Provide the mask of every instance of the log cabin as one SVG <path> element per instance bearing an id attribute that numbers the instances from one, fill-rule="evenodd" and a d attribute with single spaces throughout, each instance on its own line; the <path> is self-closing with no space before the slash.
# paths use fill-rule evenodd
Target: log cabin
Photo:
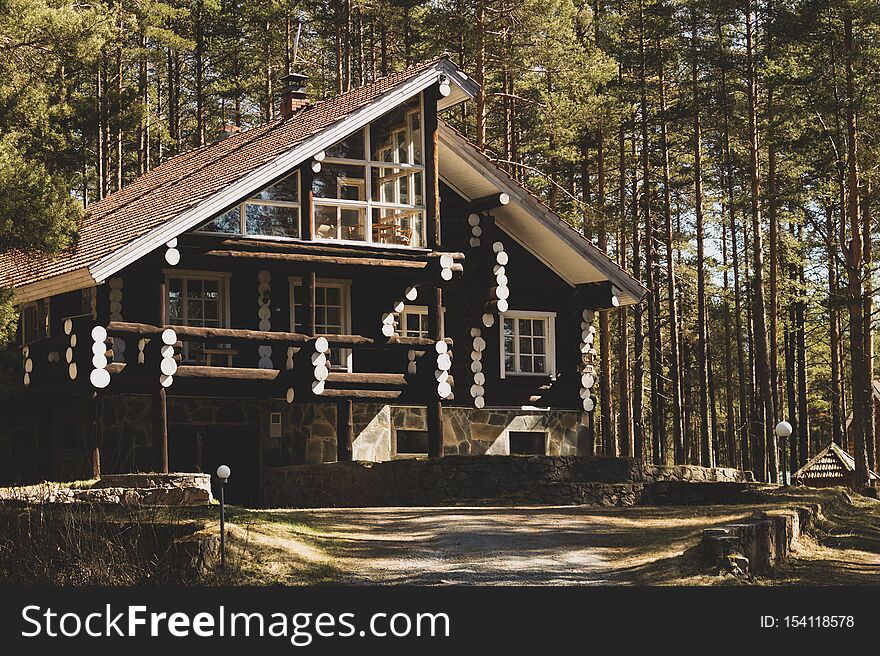
<path id="1" fill-rule="evenodd" d="M 589 451 L 588 427 L 596 404 L 595 311 L 639 303 L 645 288 L 441 119 L 441 113 L 473 99 L 479 87 L 445 55 L 321 102 L 308 101 L 305 75 L 285 76 L 280 118 L 173 157 L 87 209 L 75 248 L 55 258 L 35 258 L 12 252 L 0 255 L 0 286 L 13 288 L 21 305 L 18 383 L 0 417 L 0 475 L 5 482 L 90 478 L 105 472 L 212 471 L 222 460 L 234 468 L 238 502 L 255 504 L 263 469 L 294 464 L 476 454 L 574 455 Z"/>

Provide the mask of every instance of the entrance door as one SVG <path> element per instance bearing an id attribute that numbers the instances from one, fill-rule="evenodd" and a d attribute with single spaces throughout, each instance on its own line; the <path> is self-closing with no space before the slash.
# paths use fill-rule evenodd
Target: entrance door
<path id="1" fill-rule="evenodd" d="M 169 466 L 171 471 L 211 473 L 212 477 L 212 490 L 215 497 L 219 498 L 219 484 L 215 475 L 216 469 L 222 464 L 229 466 L 232 473 L 225 490 L 227 502 L 247 506 L 256 504 L 259 484 L 259 430 L 257 426 L 187 425 L 171 425 L 169 432 Z"/>

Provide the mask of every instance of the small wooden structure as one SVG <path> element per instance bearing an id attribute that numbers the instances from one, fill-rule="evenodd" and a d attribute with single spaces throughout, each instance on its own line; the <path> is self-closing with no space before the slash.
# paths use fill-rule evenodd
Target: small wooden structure
<path id="1" fill-rule="evenodd" d="M 797 484 L 815 487 L 847 486 L 854 489 L 859 487 L 855 480 L 855 462 L 853 457 L 837 444 L 833 442 L 815 456 L 793 475 L 793 481 Z M 869 474 L 869 485 L 876 485 L 880 477 L 872 470 Z"/>

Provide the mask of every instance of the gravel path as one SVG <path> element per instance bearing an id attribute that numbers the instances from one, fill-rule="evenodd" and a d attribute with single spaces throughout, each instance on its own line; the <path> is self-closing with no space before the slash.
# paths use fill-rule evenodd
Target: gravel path
<path id="1" fill-rule="evenodd" d="M 291 514 L 290 520 L 301 520 L 315 529 L 314 542 L 332 557 L 334 567 L 344 574 L 345 582 L 360 584 L 537 584 L 576 585 L 581 584 L 674 583 L 694 573 L 686 571 L 691 560 L 683 554 L 697 545 L 703 528 L 748 516 L 750 507 L 723 507 L 691 508 L 497 507 L 326 509 L 270 512 Z"/>

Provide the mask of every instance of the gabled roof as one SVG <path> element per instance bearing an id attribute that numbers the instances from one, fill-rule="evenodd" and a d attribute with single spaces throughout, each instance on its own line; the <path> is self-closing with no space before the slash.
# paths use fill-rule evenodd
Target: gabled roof
<path id="1" fill-rule="evenodd" d="M 13 286 L 20 301 L 32 300 L 96 284 L 179 235 L 202 224 L 271 183 L 297 166 L 436 82 L 439 75 L 447 75 L 453 92 L 437 104 L 441 110 L 474 96 L 478 87 L 444 55 L 322 102 L 315 103 L 285 119 L 279 119 L 172 158 L 101 201 L 90 206 L 79 231 L 77 247 L 52 259 L 10 253 L 0 254 L 0 286 Z M 483 155 L 458 132 L 440 122 L 441 176 L 469 200 L 504 190 L 512 202 L 494 211 L 498 225 L 572 285 L 608 280 L 618 289 L 621 305 L 639 302 L 646 289 L 533 195 Z"/>
<path id="2" fill-rule="evenodd" d="M 17 296 L 24 301 L 55 294 L 100 282 L 133 261 L 271 182 L 273 178 L 336 142 L 340 137 L 357 129 L 435 82 L 440 73 L 448 75 L 453 92 L 440 103 L 440 109 L 474 96 L 477 86 L 444 55 L 322 102 L 314 103 L 286 119 L 279 119 L 169 159 L 115 193 L 89 206 L 80 228 L 76 247 L 51 259 L 14 252 L 0 254 L 0 286 L 16 287 Z"/>
<path id="3" fill-rule="evenodd" d="M 792 478 L 801 480 L 807 483 L 812 479 L 839 479 L 843 480 L 847 475 L 855 471 L 855 463 L 854 458 L 839 446 L 833 442 L 811 459 L 801 468 L 793 474 Z M 875 480 L 880 479 L 876 473 L 869 471 L 869 480 Z"/>

